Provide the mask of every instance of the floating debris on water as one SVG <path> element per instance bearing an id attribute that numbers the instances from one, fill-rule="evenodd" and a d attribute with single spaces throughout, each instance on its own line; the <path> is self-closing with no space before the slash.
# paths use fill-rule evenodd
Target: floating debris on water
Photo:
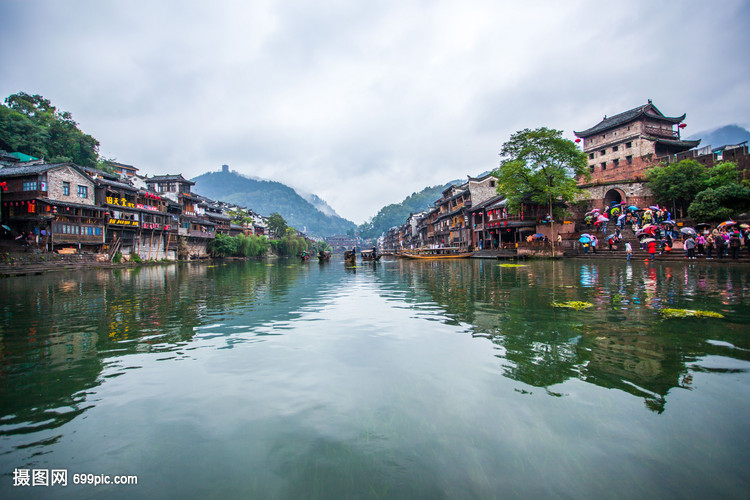
<path id="1" fill-rule="evenodd" d="M 693 317 L 716 318 L 724 318 L 724 315 L 716 312 L 710 311 L 693 310 L 683 309 L 674 309 L 668 308 L 666 309 L 662 309 L 661 312 L 662 316 L 666 318 L 680 318 Z"/>
<path id="2" fill-rule="evenodd" d="M 497 266 L 502 267 L 512 268 L 523 267 L 527 267 L 527 265 L 521 264 L 513 264 L 503 263 L 505 264 L 500 264 Z"/>
<path id="3" fill-rule="evenodd" d="M 587 309 L 585 308 L 593 307 L 593 304 L 589 302 L 577 301 L 569 301 L 567 302 L 552 302 L 551 305 L 552 307 L 565 308 L 569 308 L 577 310 Z"/>

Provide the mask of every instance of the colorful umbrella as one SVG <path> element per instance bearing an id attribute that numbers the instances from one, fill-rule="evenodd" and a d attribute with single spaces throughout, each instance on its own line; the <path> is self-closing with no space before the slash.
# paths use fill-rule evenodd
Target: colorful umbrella
<path id="1" fill-rule="evenodd" d="M 634 205 L 631 205 L 627 207 L 628 210 L 635 211 L 636 211 L 640 209 L 638 207 Z"/>
<path id="2" fill-rule="evenodd" d="M 675 225 L 676 224 L 675 221 L 669 220 L 665 221 L 662 221 L 663 224 Z"/>
<path id="3" fill-rule="evenodd" d="M 619 221 L 625 218 L 626 217 L 626 213 L 625 215 L 624 213 L 619 216 L 618 217 L 618 221 Z"/>
<path id="4" fill-rule="evenodd" d="M 583 233 L 582 235 L 581 233 L 581 237 L 585 237 L 591 239 L 592 237 L 591 235 L 587 233 Z"/>
<path id="5" fill-rule="evenodd" d="M 602 214 L 600 214 L 597 218 L 597 222 L 605 222 L 609 221 L 609 218 Z"/>
<path id="6" fill-rule="evenodd" d="M 719 228 L 728 226 L 737 224 L 736 223 L 736 222 L 729 220 L 731 221 L 726 221 L 719 224 L 717 227 L 719 227 Z"/>
<path id="7" fill-rule="evenodd" d="M 652 210 L 659 210 L 659 209 L 658 205 L 654 205 L 656 206 L 650 206 L 648 207 Z"/>
<path id="8" fill-rule="evenodd" d="M 614 233 L 611 234 L 606 237 L 607 240 L 612 239 L 616 239 L 617 235 Z"/>
<path id="9" fill-rule="evenodd" d="M 690 227 L 684 227 L 680 229 L 680 232 L 684 234 L 688 234 L 693 235 L 697 234 L 695 230 L 696 229 L 694 229 Z"/>
<path id="10" fill-rule="evenodd" d="M 641 243 L 648 243 L 656 241 L 654 238 L 645 238 L 641 240 L 640 239 Z"/>
<path id="11" fill-rule="evenodd" d="M 579 243 L 580 242 L 585 244 L 591 242 L 591 238 L 587 236 L 582 235 L 579 239 Z"/>

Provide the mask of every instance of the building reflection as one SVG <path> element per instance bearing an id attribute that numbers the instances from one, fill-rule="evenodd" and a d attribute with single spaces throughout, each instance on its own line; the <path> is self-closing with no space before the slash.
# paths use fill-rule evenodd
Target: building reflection
<path id="1" fill-rule="evenodd" d="M 468 324 L 473 336 L 489 339 L 498 351 L 497 356 L 505 376 L 532 386 L 547 389 L 574 378 L 609 389 L 616 389 L 643 399 L 647 408 L 658 413 L 664 412 L 669 392 L 677 388 L 687 387 L 694 364 L 717 349 L 707 340 L 724 339 L 742 349 L 725 350 L 722 355 L 750 361 L 750 341 L 743 333 L 743 321 L 714 323 L 709 320 L 663 320 L 658 311 L 670 307 L 683 308 L 701 293 L 701 300 L 711 300 L 713 309 L 747 303 L 748 273 L 706 266 L 698 268 L 671 263 L 637 266 L 620 262 L 572 265 L 537 262 L 520 267 L 503 267 L 496 261 L 433 263 L 399 262 L 398 275 L 417 301 L 426 300 L 442 307 L 447 323 Z M 552 308 L 551 302 L 584 301 L 594 306 L 581 312 Z"/>

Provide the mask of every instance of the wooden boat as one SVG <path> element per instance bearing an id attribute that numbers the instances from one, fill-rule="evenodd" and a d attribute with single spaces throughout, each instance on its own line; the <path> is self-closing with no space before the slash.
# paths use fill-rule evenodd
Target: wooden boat
<path id="1" fill-rule="evenodd" d="M 356 264 L 356 252 L 354 251 L 345 251 L 344 254 L 344 258 L 345 264 Z"/>
<path id="2" fill-rule="evenodd" d="M 457 247 L 444 247 L 442 248 L 424 248 L 412 250 L 404 250 L 400 256 L 413 259 L 428 259 L 432 260 L 443 259 L 452 259 L 467 258 L 472 256 L 474 252 L 462 251 Z"/>
<path id="3" fill-rule="evenodd" d="M 363 262 L 364 261 L 370 261 L 374 262 L 378 261 L 381 257 L 381 255 L 376 255 L 374 251 L 372 250 L 363 250 L 361 253 Z"/>
<path id="4" fill-rule="evenodd" d="M 306 262 L 310 259 L 310 255 L 306 252 L 302 252 L 300 255 L 301 260 L 302 262 Z"/>
<path id="5" fill-rule="evenodd" d="M 329 262 L 331 258 L 331 253 L 329 252 L 321 252 L 318 254 L 318 258 L 319 262 Z"/>

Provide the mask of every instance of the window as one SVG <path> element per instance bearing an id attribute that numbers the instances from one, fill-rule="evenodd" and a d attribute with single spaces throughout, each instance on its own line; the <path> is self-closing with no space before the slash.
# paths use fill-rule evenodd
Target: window
<path id="1" fill-rule="evenodd" d="M 37 182 L 35 181 L 24 181 L 23 184 L 23 191 L 36 191 L 37 189 Z"/>
<path id="2" fill-rule="evenodd" d="M 489 185 L 490 183 L 490 187 L 495 187 L 495 180 L 490 180 Z"/>
<path id="3" fill-rule="evenodd" d="M 589 155 L 589 159 L 594 159 L 594 153 L 590 153 Z"/>
<path id="4" fill-rule="evenodd" d="M 606 162 L 602 162 L 600 165 L 602 170 L 606 170 Z"/>
<path id="5" fill-rule="evenodd" d="M 632 142 L 627 142 L 625 145 L 626 148 L 631 148 L 632 146 Z"/>
<path id="6" fill-rule="evenodd" d="M 602 156 L 606 155 L 606 149 L 602 149 L 600 152 L 601 157 Z"/>
<path id="7" fill-rule="evenodd" d="M 70 182 L 63 182 L 63 195 L 68 196 L 70 196 Z"/>
<path id="8" fill-rule="evenodd" d="M 626 160 L 628 164 L 632 164 L 632 157 L 633 159 L 632 155 L 628 155 L 630 156 L 626 156 Z"/>
<path id="9" fill-rule="evenodd" d="M 619 165 L 619 159 L 614 159 L 613 162 L 613 166 L 616 167 Z"/>
<path id="10" fill-rule="evenodd" d="M 613 148 L 613 152 L 617 152 L 619 150 L 619 146 L 614 146 Z"/>
<path id="11" fill-rule="evenodd" d="M 88 191 L 87 186 L 78 185 L 78 197 L 81 198 L 87 198 L 88 194 L 87 196 Z"/>
<path id="12" fill-rule="evenodd" d="M 589 166 L 590 172 L 592 172 L 593 173 L 595 169 L 595 167 L 593 164 Z"/>

